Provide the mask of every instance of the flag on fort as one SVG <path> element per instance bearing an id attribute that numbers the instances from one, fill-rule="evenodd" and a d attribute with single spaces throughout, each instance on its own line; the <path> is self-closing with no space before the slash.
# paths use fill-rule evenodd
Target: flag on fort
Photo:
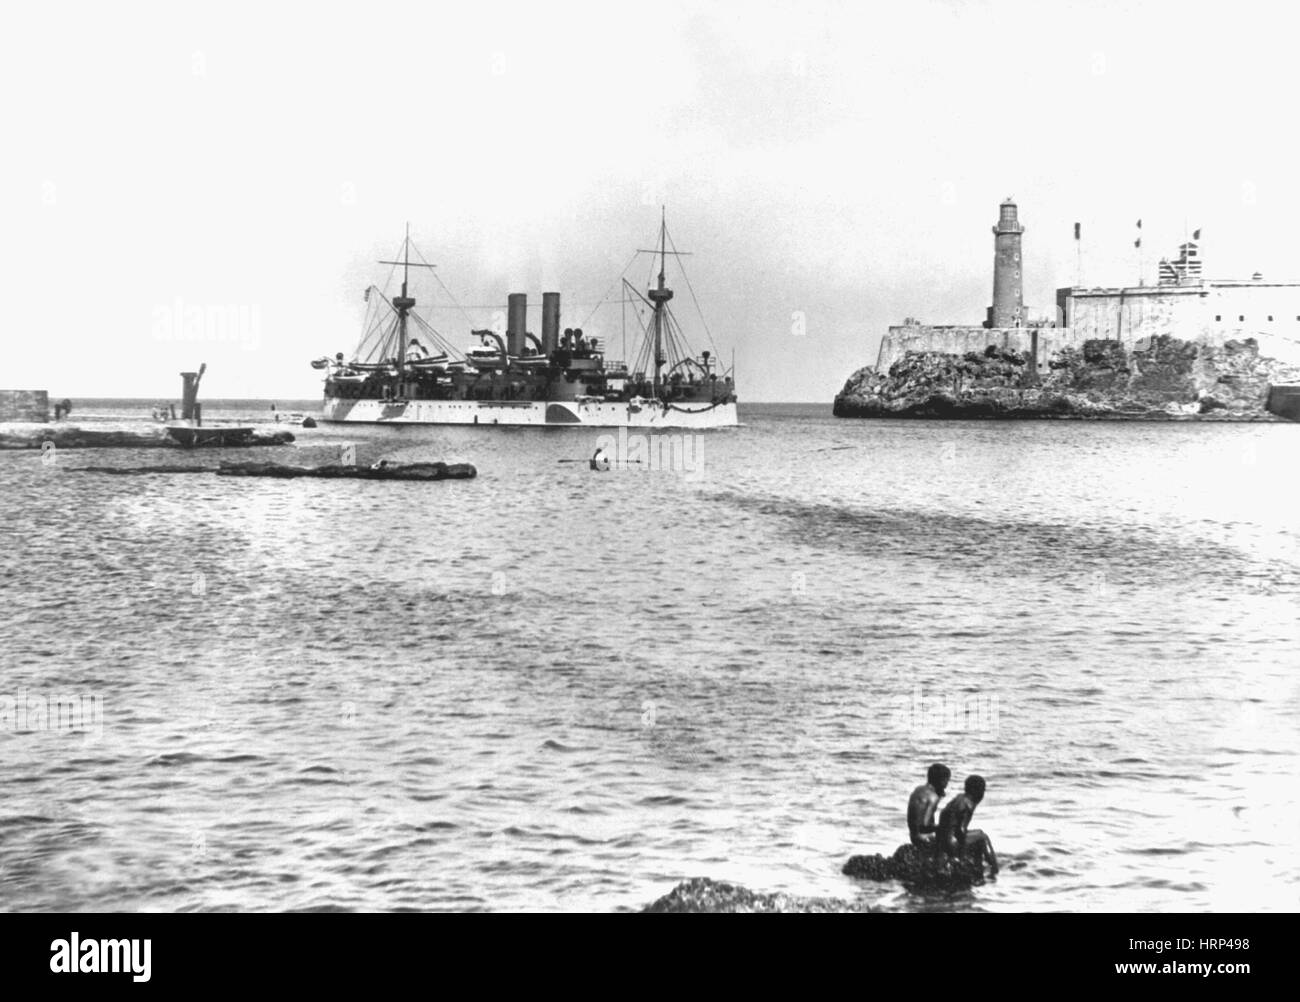
<path id="1" fill-rule="evenodd" d="M 1139 218 L 1136 223 L 1136 227 L 1140 230 L 1142 227 L 1142 220 Z"/>

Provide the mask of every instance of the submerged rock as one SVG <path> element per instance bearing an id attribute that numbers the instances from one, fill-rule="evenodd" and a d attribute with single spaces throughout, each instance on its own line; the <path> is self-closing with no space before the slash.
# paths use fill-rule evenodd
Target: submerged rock
<path id="1" fill-rule="evenodd" d="M 647 913 L 680 913 L 703 912 L 737 913 L 834 912 L 863 912 L 876 910 L 864 903 L 831 898 L 810 898 L 778 893 L 758 893 L 737 885 L 714 881 L 708 878 L 694 878 L 678 884 L 672 891 L 642 909 Z"/>
<path id="2" fill-rule="evenodd" d="M 217 471 L 219 476 L 288 478 L 307 477 L 333 479 L 350 479 L 416 481 L 431 481 L 449 479 L 474 479 L 478 473 L 472 464 L 464 463 L 448 464 L 444 462 L 396 464 L 373 467 L 362 467 L 333 464 L 312 468 L 270 463 L 233 463 L 223 462 Z"/>

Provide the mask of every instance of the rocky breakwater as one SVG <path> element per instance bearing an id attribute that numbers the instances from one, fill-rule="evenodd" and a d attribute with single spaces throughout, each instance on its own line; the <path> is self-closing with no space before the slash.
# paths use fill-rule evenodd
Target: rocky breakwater
<path id="1" fill-rule="evenodd" d="M 822 913 L 863 912 L 876 910 L 863 902 L 828 898 L 803 897 L 779 893 L 754 892 L 738 885 L 715 881 L 708 878 L 693 878 L 677 885 L 672 891 L 656 900 L 642 910 L 647 913 L 693 913 L 704 912 L 727 913 Z"/>
<path id="2" fill-rule="evenodd" d="M 168 432 L 165 425 L 143 422 L 111 422 L 79 424 L 60 423 L 0 423 L 0 449 L 48 449 L 47 442 L 60 449 L 105 448 L 183 448 Z M 295 439 L 291 432 L 266 428 L 253 428 L 241 444 L 245 446 L 273 446 L 291 444 Z"/>
<path id="3" fill-rule="evenodd" d="M 909 351 L 883 374 L 868 366 L 853 373 L 833 403 L 836 417 L 888 418 L 1029 419 L 1033 418 L 1155 420 L 1277 421 L 1265 408 L 1270 384 L 1293 382 L 1300 374 L 1298 367 L 1262 356 L 1254 338 L 1214 345 L 1160 336 L 1142 340 L 1130 350 L 1116 340 L 1086 340 L 1080 348 L 1066 348 L 1052 357 L 1045 372 L 1038 371 L 1027 354 L 991 346 L 984 351 L 955 354 Z"/>

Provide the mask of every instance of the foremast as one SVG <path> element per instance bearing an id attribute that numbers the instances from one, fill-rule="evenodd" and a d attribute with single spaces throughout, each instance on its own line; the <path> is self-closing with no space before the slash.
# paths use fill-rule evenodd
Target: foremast
<path id="1" fill-rule="evenodd" d="M 404 376 L 408 339 L 408 315 L 416 304 L 416 299 L 408 295 L 410 237 L 409 236 L 409 223 L 407 223 L 403 247 L 403 261 L 380 261 L 381 264 L 401 264 L 403 268 L 403 278 L 400 295 L 392 297 L 391 303 L 398 316 L 397 330 L 398 334 L 398 348 L 396 360 L 397 380 L 399 385 Z"/>
<path id="2" fill-rule="evenodd" d="M 667 359 L 663 351 L 664 312 L 667 304 L 673 297 L 673 291 L 666 286 L 666 208 L 661 206 L 661 235 L 659 253 L 661 265 L 658 276 L 657 288 L 648 289 L 648 297 L 654 303 L 653 336 L 653 392 L 656 399 L 661 396 L 661 369 Z"/>

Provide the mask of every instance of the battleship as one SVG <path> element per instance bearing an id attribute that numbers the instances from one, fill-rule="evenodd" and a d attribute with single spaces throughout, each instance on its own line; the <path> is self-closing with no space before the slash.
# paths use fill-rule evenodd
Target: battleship
<path id="1" fill-rule="evenodd" d="M 666 280 L 667 259 L 681 263 L 662 216 L 656 248 L 636 252 L 657 257 L 658 280 L 644 295 L 622 275 L 619 280 L 624 322 L 633 314 L 634 363 L 608 358 L 605 340 L 574 326 L 561 330 L 561 296 L 556 291 L 542 294 L 541 338 L 528 330 L 527 293 L 508 294 L 504 331 L 471 328 L 472 343 L 461 351 L 419 309 L 409 287 L 411 268 L 433 270 L 416 247 L 413 261 L 409 227 L 399 256 L 380 263 L 403 269 L 399 295 L 374 295 L 378 287 L 367 288 L 368 314 L 362 338 L 349 361 L 342 353 L 313 360 L 312 367 L 326 371 L 322 420 L 335 423 L 572 426 L 708 429 L 738 424 L 733 368 L 723 370 L 715 349 L 694 354 L 669 304 L 674 295 Z"/>

